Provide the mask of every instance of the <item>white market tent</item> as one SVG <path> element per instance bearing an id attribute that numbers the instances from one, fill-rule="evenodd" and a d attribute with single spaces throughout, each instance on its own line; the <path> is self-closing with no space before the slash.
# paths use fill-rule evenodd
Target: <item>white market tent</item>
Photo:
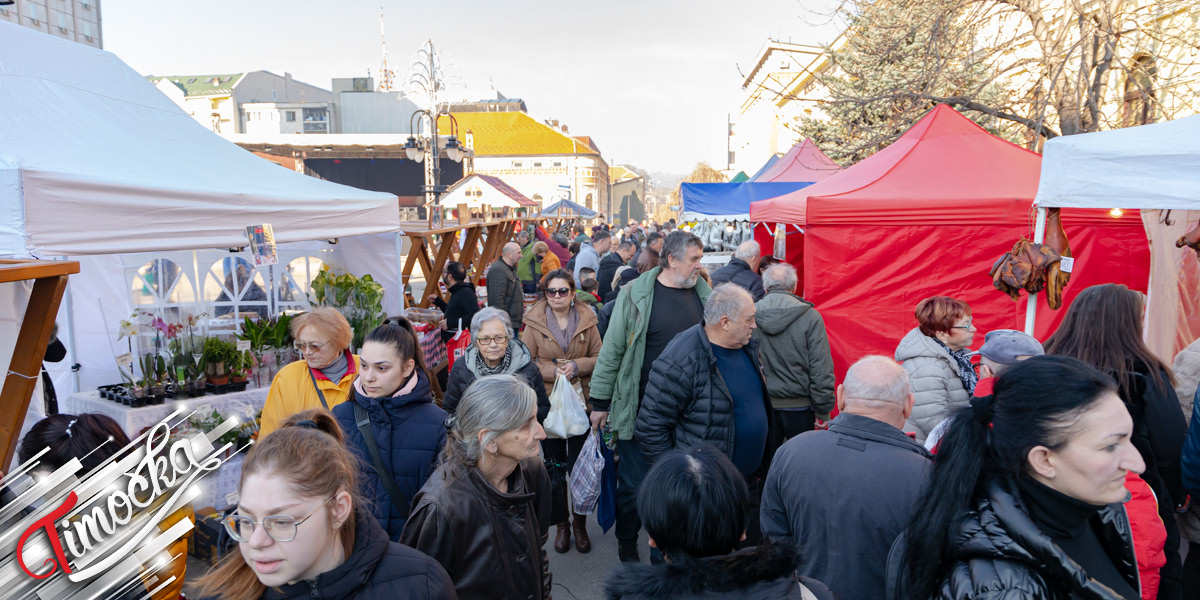
<path id="1" fill-rule="evenodd" d="M 1146 321 L 1146 340 L 1151 349 L 1169 364 L 1177 352 L 1200 335 L 1200 298 L 1191 285 L 1180 286 L 1180 279 L 1193 282 L 1200 278 L 1200 266 L 1192 249 L 1176 248 L 1173 243 L 1200 220 L 1200 114 L 1178 120 L 1108 131 L 1056 138 L 1045 143 L 1040 183 L 1035 202 L 1039 208 L 1035 238 L 1039 241 L 1044 230 L 1045 210 L 1050 207 L 1116 208 L 1141 210 L 1151 248 L 1151 276 Z"/>
<path id="2" fill-rule="evenodd" d="M 237 248 L 247 246 L 245 226 L 270 222 L 279 243 L 341 238 L 342 245 L 366 249 L 362 260 L 386 280 L 398 269 L 399 214 L 396 196 L 360 190 L 309 177 L 263 160 L 208 131 L 115 55 L 5 22 L 0 22 L 0 258 L 65 257 L 81 261 L 81 274 L 72 276 L 60 321 L 72 329 L 64 338 L 74 361 L 95 369 L 100 377 L 115 375 L 107 333 L 96 299 L 112 295 L 130 307 L 130 285 L 123 275 L 131 253 Z M 0 339 L 14 339 L 25 299 L 22 289 L 0 289 Z M 0 362 L 6 364 L 12 348 L 0 343 Z M 92 386 L 106 381 L 86 378 Z M 59 385 L 60 396 L 71 392 Z"/>

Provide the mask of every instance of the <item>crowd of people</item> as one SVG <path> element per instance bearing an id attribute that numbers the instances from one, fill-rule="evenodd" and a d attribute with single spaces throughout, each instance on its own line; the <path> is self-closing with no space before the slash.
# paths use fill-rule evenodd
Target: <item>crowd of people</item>
<path id="1" fill-rule="evenodd" d="M 369 332 L 358 356 L 349 349 L 350 325 L 337 311 L 321 307 L 291 321 L 302 359 L 279 372 L 269 393 L 260 432 L 243 465 L 239 502 L 223 523 L 237 545 L 193 590 L 200 597 L 245 600 L 253 598 L 550 598 L 554 589 L 547 547 L 558 553 L 591 551 L 588 518 L 562 489 L 592 431 L 610 435 L 616 456 L 615 534 L 621 566 L 604 577 L 609 598 L 912 598 L 1179 599 L 1200 597 L 1200 522 L 1188 494 L 1200 492 L 1200 427 L 1187 428 L 1200 377 L 1200 341 L 1183 352 L 1172 368 L 1154 356 L 1141 340 L 1144 296 L 1119 284 L 1081 289 L 1056 332 L 1043 343 L 1017 330 L 988 331 L 979 350 L 971 353 L 977 331 L 970 305 L 949 296 L 928 297 L 914 307 L 915 325 L 888 356 L 860 356 L 835 386 L 834 363 L 820 310 L 799 295 L 796 269 L 764 258 L 757 242 L 743 242 L 727 265 L 707 274 L 702 240 L 669 224 L 663 230 L 576 228 L 572 239 L 525 229 L 487 271 L 487 307 L 479 308 L 463 264 L 449 263 L 444 274 L 447 328 L 469 330 L 472 345 L 452 364 L 443 399 L 436 401 L 414 327 L 398 317 Z M 543 427 L 557 383 L 574 383 L 587 406 L 590 432 L 551 440 Z M 638 547 L 644 529 L 650 547 Z"/>

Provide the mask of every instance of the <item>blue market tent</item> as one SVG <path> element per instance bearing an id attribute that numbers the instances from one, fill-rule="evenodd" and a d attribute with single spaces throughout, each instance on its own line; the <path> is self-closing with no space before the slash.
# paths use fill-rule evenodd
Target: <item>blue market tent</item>
<path id="1" fill-rule="evenodd" d="M 731 221 L 748 221 L 751 202 L 778 197 L 811 185 L 811 182 L 785 182 L 763 183 L 743 182 L 745 183 L 681 183 L 681 217 L 683 221 L 704 220 Z"/>
<path id="2" fill-rule="evenodd" d="M 597 216 L 598 212 L 585 207 L 569 200 L 565 199 L 546 207 L 539 216 L 545 218 L 582 218 L 589 219 Z"/>

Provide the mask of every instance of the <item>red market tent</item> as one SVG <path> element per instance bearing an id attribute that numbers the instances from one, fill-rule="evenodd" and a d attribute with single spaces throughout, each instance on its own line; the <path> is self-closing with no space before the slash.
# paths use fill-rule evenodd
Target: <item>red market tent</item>
<path id="1" fill-rule="evenodd" d="M 803 292 L 825 318 L 839 378 L 853 361 L 867 354 L 892 355 L 900 338 L 917 324 L 912 312 L 919 301 L 932 295 L 946 295 L 965 300 L 972 308 L 980 334 L 975 337 L 975 348 L 982 344 L 983 334 L 995 328 L 1023 329 L 1026 299 L 1015 302 L 993 288 L 988 272 L 993 263 L 1021 237 L 1032 238 L 1033 222 L 1032 200 L 1038 188 L 1041 156 L 995 137 L 944 104 L 934 109 L 889 147 L 823 181 L 788 195 L 751 204 L 751 221 L 794 223 L 803 228 Z M 1059 323 L 1067 305 L 1081 289 L 1096 284 L 1116 281 L 1145 292 L 1148 286 L 1149 249 L 1139 215 L 1134 210 L 1115 220 L 1102 210 L 1064 209 L 1062 219 L 1076 260 L 1062 310 L 1050 311 L 1041 294 L 1035 336 L 1044 341 Z"/>

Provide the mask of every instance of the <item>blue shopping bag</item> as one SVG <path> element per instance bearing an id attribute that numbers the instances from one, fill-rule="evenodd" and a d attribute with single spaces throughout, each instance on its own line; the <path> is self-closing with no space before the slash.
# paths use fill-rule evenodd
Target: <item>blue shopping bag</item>
<path id="1" fill-rule="evenodd" d="M 601 491 L 597 511 L 597 520 L 604 534 L 615 524 L 616 516 L 616 498 L 617 480 L 616 467 L 613 452 L 606 444 L 601 443 L 601 450 L 604 460 L 604 467 L 601 482 Z"/>

